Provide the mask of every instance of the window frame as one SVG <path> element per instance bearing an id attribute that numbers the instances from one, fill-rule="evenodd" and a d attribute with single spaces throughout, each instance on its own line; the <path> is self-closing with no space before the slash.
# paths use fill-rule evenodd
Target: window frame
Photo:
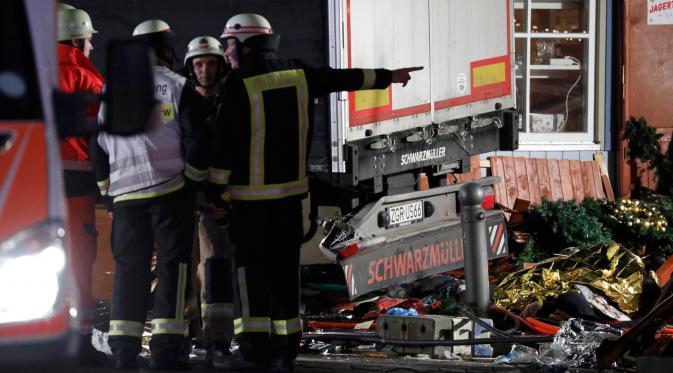
<path id="1" fill-rule="evenodd" d="M 598 0 L 521 0 L 514 2 L 514 9 L 523 9 L 525 16 L 525 25 L 524 32 L 514 32 L 515 48 L 518 40 L 523 39 L 525 47 L 524 55 L 525 67 L 521 79 L 525 79 L 525 88 L 524 105 L 517 108 L 527 132 L 520 132 L 520 150 L 599 150 L 601 145 L 595 141 L 598 130 L 598 124 L 596 119 L 597 93 L 596 77 L 597 73 L 597 45 L 598 33 L 597 26 L 599 22 L 597 17 L 598 11 Z M 558 39 L 561 38 L 579 38 L 588 41 L 587 63 L 580 67 L 587 80 L 585 96 L 586 132 L 530 133 L 530 97 L 531 71 L 550 70 L 555 68 L 544 65 L 531 65 L 531 52 L 532 39 Z M 538 6 L 543 3 L 551 6 L 565 2 L 579 2 L 588 3 L 587 25 L 588 33 L 566 33 L 532 32 L 532 9 L 557 9 Z M 565 69 L 562 67 L 557 70 Z"/>

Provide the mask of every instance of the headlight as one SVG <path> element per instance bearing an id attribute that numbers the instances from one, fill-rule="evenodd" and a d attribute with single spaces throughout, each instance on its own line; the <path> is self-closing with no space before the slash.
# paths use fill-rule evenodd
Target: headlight
<path id="1" fill-rule="evenodd" d="M 53 223 L 43 223 L 20 232 L 0 243 L 0 324 L 27 321 L 43 318 L 50 315 L 57 307 L 61 306 L 64 298 L 63 282 L 67 259 L 63 241 L 64 230 L 58 225 Z"/>

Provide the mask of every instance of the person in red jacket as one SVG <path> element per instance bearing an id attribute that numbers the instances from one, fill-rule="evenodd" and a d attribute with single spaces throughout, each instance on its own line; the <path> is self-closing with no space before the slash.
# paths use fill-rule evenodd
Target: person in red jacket
<path id="1" fill-rule="evenodd" d="M 104 355 L 96 351 L 91 344 L 92 325 L 95 307 L 92 292 L 92 269 L 96 256 L 95 199 L 97 191 L 93 169 L 89 159 L 87 137 L 80 136 L 63 139 L 60 145 L 64 176 L 68 216 L 66 224 L 69 247 L 73 270 L 79 294 L 80 308 L 78 316 L 81 320 L 80 327 L 82 338 L 80 345 L 80 362 L 84 364 L 93 364 L 102 363 Z M 61 7 L 58 12 L 58 52 L 60 88 L 64 93 L 86 92 L 100 96 L 103 84 L 103 78 L 88 58 L 93 47 L 91 42 L 92 34 L 98 32 L 93 29 L 90 17 L 85 11 L 78 9 L 69 9 Z M 87 115 L 96 116 L 99 104 L 86 108 Z"/>

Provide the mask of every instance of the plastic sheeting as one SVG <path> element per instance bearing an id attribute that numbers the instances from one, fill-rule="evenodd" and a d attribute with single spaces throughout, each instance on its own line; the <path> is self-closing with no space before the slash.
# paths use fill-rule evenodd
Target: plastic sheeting
<path id="1" fill-rule="evenodd" d="M 559 350 L 563 352 L 564 358 L 564 363 L 571 367 L 577 367 L 588 368 L 597 366 L 596 350 L 603 340 L 609 337 L 618 337 L 622 335 L 622 331 L 608 325 L 591 322 L 580 319 L 569 319 L 561 328 L 554 338 L 554 342 L 552 343 L 551 350 Z"/>

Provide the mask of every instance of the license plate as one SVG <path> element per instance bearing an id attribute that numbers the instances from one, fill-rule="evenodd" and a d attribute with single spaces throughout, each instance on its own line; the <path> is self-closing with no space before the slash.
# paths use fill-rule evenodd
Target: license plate
<path id="1" fill-rule="evenodd" d="M 387 228 L 394 227 L 422 220 L 424 216 L 424 209 L 423 201 L 415 201 L 405 204 L 386 208 L 387 222 Z"/>

